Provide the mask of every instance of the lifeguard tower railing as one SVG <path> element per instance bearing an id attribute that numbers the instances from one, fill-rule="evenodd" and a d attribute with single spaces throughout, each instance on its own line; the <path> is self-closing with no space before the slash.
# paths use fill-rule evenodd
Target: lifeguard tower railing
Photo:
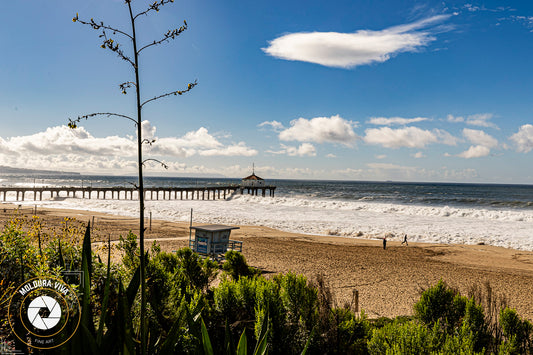
<path id="1" fill-rule="evenodd" d="M 216 224 L 216 225 L 195 226 L 190 228 L 195 231 L 194 238 L 189 238 L 189 247 L 195 252 L 202 256 L 211 257 L 217 260 L 223 259 L 225 254 L 228 250 L 234 250 L 242 253 L 242 241 L 233 240 L 229 239 L 232 229 L 239 229 L 239 227 L 234 227 Z"/>

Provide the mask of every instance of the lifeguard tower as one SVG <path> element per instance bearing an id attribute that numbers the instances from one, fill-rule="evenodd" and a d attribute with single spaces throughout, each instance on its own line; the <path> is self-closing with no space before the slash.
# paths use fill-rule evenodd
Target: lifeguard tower
<path id="1" fill-rule="evenodd" d="M 218 260 L 222 259 L 228 250 L 233 250 L 242 252 L 242 241 L 230 240 L 229 238 L 232 229 L 239 229 L 239 227 L 235 227 L 217 224 L 211 224 L 213 225 L 195 226 L 189 227 L 196 232 L 194 234 L 194 239 L 189 239 L 189 247 L 195 252 L 203 256 L 211 257 Z"/>

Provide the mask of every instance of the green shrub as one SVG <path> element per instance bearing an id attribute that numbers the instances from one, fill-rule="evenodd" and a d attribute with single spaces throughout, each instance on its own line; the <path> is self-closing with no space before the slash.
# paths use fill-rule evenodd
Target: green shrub
<path id="1" fill-rule="evenodd" d="M 445 341 L 443 345 L 438 352 L 439 355 L 443 355 L 470 354 L 468 355 L 484 354 L 485 352 L 483 348 L 478 352 L 476 352 L 475 347 L 475 335 L 472 329 L 467 323 L 463 323 L 460 329 L 458 329 L 454 335 L 447 335 Z"/>
<path id="2" fill-rule="evenodd" d="M 218 264 L 208 258 L 202 260 L 199 255 L 195 253 L 189 248 L 182 248 L 177 251 L 176 255 L 179 261 L 179 270 L 181 277 L 193 287 L 197 289 L 205 291 L 218 272 Z"/>
<path id="3" fill-rule="evenodd" d="M 484 314 L 483 307 L 475 302 L 473 298 L 472 298 L 467 301 L 465 309 L 465 314 L 463 320 L 463 325 L 461 329 L 465 328 L 471 330 L 472 334 L 473 350 L 480 353 L 483 349 L 488 347 L 491 341 L 491 337 L 488 333 L 488 327 L 486 323 Z"/>
<path id="4" fill-rule="evenodd" d="M 243 254 L 236 251 L 231 250 L 226 252 L 225 257 L 225 261 L 222 266 L 223 270 L 234 280 L 237 280 L 241 277 L 250 277 L 255 276 L 260 274 L 260 270 L 254 268 L 249 266 L 248 265 L 245 258 Z"/>
<path id="5" fill-rule="evenodd" d="M 439 321 L 447 333 L 451 332 L 453 328 L 460 325 L 461 319 L 464 315 L 467 299 L 448 287 L 441 279 L 435 286 L 429 288 L 423 292 L 419 301 L 414 305 L 415 317 L 423 323 L 430 326 Z"/>
<path id="6" fill-rule="evenodd" d="M 441 341 L 441 335 L 439 335 L 439 322 L 437 321 L 433 327 L 429 329 L 425 326 L 415 321 L 411 321 L 403 323 L 396 321 L 385 325 L 381 328 L 373 330 L 372 336 L 368 343 L 368 350 L 370 354 L 382 355 L 383 354 L 410 354 L 414 355 L 425 354 L 429 354 L 439 349 Z"/>
<path id="7" fill-rule="evenodd" d="M 502 344 L 500 350 L 504 350 L 504 354 L 533 354 L 533 327 L 532 323 L 526 320 L 522 320 L 518 315 L 514 309 L 505 308 L 500 311 L 500 323 L 506 340 Z"/>
<path id="8" fill-rule="evenodd" d="M 124 238 L 121 234 L 119 237 L 119 242 L 117 248 L 123 252 L 122 262 L 125 267 L 130 273 L 134 271 L 140 264 L 140 250 L 137 243 L 137 236 L 130 231 Z"/>

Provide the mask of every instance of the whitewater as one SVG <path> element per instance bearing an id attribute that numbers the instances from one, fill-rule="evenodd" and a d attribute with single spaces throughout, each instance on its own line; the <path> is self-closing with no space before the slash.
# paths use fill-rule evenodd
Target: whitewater
<path id="1" fill-rule="evenodd" d="M 527 201 L 524 208 L 514 208 L 511 204 L 498 208 L 484 206 L 480 203 L 447 204 L 442 200 L 437 203 L 408 203 L 396 199 L 361 196 L 349 198 L 341 194 L 326 196 L 322 193 L 304 193 L 288 188 L 285 193 L 278 193 L 278 197 L 266 197 L 236 194 L 225 200 L 146 200 L 146 216 L 151 215 L 153 219 L 172 221 L 188 222 L 193 209 L 193 224 L 216 223 L 235 225 L 252 225 L 265 226 L 284 231 L 317 235 L 365 238 L 381 238 L 387 235 L 389 240 L 402 240 L 406 233 L 410 242 L 416 242 L 450 244 L 485 244 L 521 250 L 533 251 L 533 209 Z M 126 200 L 83 199 L 79 197 L 71 197 L 49 198 L 42 201 L 15 202 L 20 205 L 53 208 L 85 210 L 132 217 L 138 216 L 138 201 Z"/>

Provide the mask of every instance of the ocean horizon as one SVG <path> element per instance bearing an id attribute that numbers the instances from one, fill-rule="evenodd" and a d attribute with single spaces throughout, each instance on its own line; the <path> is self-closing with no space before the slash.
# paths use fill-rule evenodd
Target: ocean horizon
<path id="1" fill-rule="evenodd" d="M 268 179 L 267 184 L 277 185 L 275 197 L 266 197 L 235 194 L 224 200 L 146 200 L 146 214 L 151 213 L 152 218 L 171 221 L 189 221 L 191 208 L 194 223 L 219 223 L 235 225 L 259 225 L 290 232 L 343 237 L 380 238 L 387 236 L 391 240 L 402 240 L 406 233 L 409 241 L 416 242 L 450 244 L 484 244 L 529 251 L 533 250 L 533 185 L 517 184 L 493 184 L 429 182 L 388 182 L 325 180 L 294 180 Z M 47 186 L 82 186 L 105 187 L 119 186 L 128 187 L 137 180 L 135 176 L 115 176 L 83 175 L 70 176 L 30 175 L 2 175 L 0 179 L 0 186 L 38 187 Z M 38 207 L 75 209 L 109 213 L 125 216 L 138 216 L 138 204 L 135 200 L 83 199 L 79 196 L 54 198 L 44 195 L 42 201 L 27 200 L 15 202 L 15 194 L 8 194 L 5 202 Z M 222 178 L 206 178 L 160 177 L 146 176 L 145 187 L 204 187 L 240 183 L 240 179 Z"/>

